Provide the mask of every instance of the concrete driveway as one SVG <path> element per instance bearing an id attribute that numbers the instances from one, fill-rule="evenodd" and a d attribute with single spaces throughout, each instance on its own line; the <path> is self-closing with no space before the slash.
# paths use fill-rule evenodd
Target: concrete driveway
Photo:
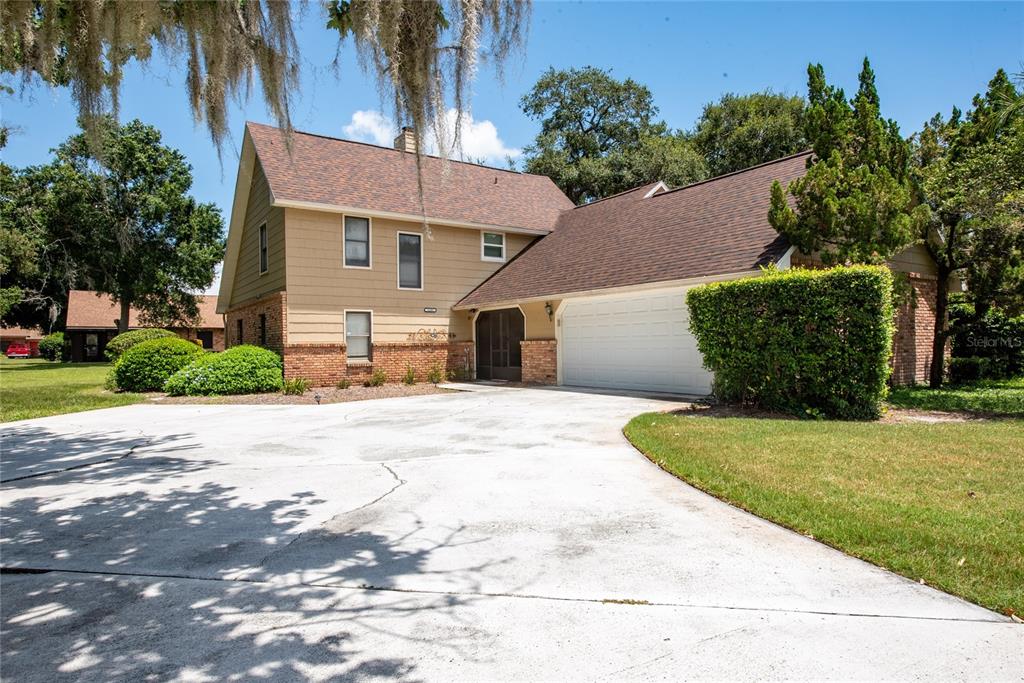
<path id="1" fill-rule="evenodd" d="M 712 499 L 660 471 L 630 447 L 619 431 L 631 415 L 677 406 L 655 400 L 553 390 L 488 388 L 472 392 L 321 406 L 135 406 L 15 423 L 2 429 L 2 677 L 9 681 L 462 679 L 923 678 L 1019 679 L 1024 668 L 1024 628 L 988 611 L 861 562 Z"/>

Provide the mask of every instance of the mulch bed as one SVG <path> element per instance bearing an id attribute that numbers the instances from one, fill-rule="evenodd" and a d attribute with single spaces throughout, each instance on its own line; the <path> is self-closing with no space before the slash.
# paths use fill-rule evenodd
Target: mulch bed
<path id="1" fill-rule="evenodd" d="M 149 400 L 162 404 L 275 405 L 304 404 L 316 404 L 316 396 L 319 395 L 321 404 L 336 403 L 386 398 L 451 393 L 455 390 L 440 388 L 436 385 L 424 383 L 411 385 L 397 384 L 388 384 L 378 387 L 353 386 L 347 389 L 340 389 L 331 387 L 312 389 L 301 395 L 286 395 L 282 393 L 273 393 L 221 396 L 185 396 L 175 397 L 164 395 L 156 395 Z"/>

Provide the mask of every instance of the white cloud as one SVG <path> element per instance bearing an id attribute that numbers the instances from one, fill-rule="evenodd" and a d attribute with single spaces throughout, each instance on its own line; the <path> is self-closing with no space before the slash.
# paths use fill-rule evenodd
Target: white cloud
<path id="1" fill-rule="evenodd" d="M 346 137 L 352 139 L 384 146 L 391 146 L 397 134 L 397 127 L 391 119 L 379 111 L 367 110 L 359 110 L 353 113 L 351 121 L 343 130 Z"/>
<path id="2" fill-rule="evenodd" d="M 499 135 L 496 126 L 489 120 L 475 120 L 471 114 L 463 113 L 461 120 L 459 149 L 451 149 L 458 111 L 452 108 L 445 113 L 445 125 L 449 158 L 473 161 L 482 160 L 490 164 L 504 165 L 507 157 L 518 158 L 522 153 L 521 149 L 506 146 Z M 344 135 L 348 138 L 384 146 L 391 146 L 399 129 L 391 118 L 378 111 L 360 110 L 353 113 L 350 123 L 343 127 Z M 438 146 L 432 126 L 426 136 L 424 148 L 429 153 L 438 154 Z"/>

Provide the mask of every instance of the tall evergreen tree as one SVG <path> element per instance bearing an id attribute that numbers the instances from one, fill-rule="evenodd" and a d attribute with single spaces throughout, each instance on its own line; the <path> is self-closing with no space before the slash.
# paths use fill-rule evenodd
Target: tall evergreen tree
<path id="1" fill-rule="evenodd" d="M 808 66 L 808 105 L 805 130 L 814 153 L 806 175 L 794 181 L 784 190 L 778 182 L 773 185 L 769 219 L 772 225 L 803 253 L 817 252 L 826 264 L 848 263 L 883 263 L 917 239 L 927 218 L 927 208 L 918 206 L 910 175 L 910 149 L 895 122 L 881 118 L 874 73 L 865 57 L 856 96 L 847 101 L 844 91 L 828 84 L 821 64 Z M 793 199 L 793 207 L 788 204 L 787 195 Z"/>

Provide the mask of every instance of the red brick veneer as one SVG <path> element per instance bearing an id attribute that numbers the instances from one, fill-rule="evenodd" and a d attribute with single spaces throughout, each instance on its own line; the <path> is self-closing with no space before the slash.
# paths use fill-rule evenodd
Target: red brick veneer
<path id="1" fill-rule="evenodd" d="M 529 384 L 545 384 L 552 385 L 557 383 L 557 342 L 553 338 L 543 340 L 525 340 L 520 342 L 522 354 L 522 382 Z"/>
<path id="2" fill-rule="evenodd" d="M 229 310 L 225 316 L 225 339 L 227 347 L 235 346 L 240 343 L 260 345 L 260 314 L 266 315 L 266 347 L 282 354 L 287 341 L 286 336 L 287 316 L 286 293 L 282 291 L 272 293 L 257 299 L 248 301 Z M 243 320 L 243 335 L 241 340 L 238 339 L 237 320 Z"/>
<path id="3" fill-rule="evenodd" d="M 896 329 L 894 338 L 892 383 L 898 385 L 902 385 L 928 382 L 932 355 L 932 348 L 935 320 L 935 309 L 937 294 L 937 281 L 934 277 L 908 272 L 908 281 L 913 293 L 898 309 L 896 315 Z"/>

